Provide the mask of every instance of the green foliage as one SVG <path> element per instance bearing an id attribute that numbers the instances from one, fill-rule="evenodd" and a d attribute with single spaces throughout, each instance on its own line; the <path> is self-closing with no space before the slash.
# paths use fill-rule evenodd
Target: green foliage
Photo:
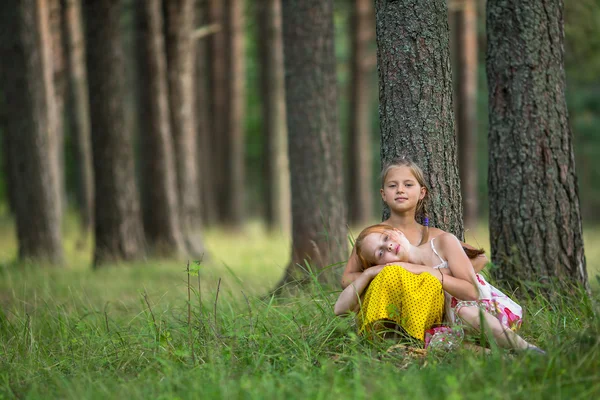
<path id="1" fill-rule="evenodd" d="M 68 264 L 60 269 L 5 264 L 8 255 L 15 252 L 10 223 L 0 223 L 0 398 L 293 398 L 385 398 L 399 394 L 407 398 L 528 398 L 593 398 L 600 394 L 600 381 L 596 378 L 600 362 L 600 319 L 597 314 L 598 286 L 594 284 L 594 295 L 556 296 L 551 302 L 538 295 L 525 299 L 526 318 L 522 332 L 526 338 L 549 351 L 547 358 L 529 354 L 514 354 L 496 350 L 487 356 L 465 349 L 452 353 L 423 354 L 420 350 L 397 346 L 391 341 L 370 342 L 357 336 L 353 319 L 334 317 L 332 307 L 338 292 L 313 283 L 300 295 L 279 299 L 264 296 L 282 274 L 288 255 L 290 241 L 280 236 L 267 236 L 260 226 L 252 225 L 244 235 L 209 230 L 205 239 L 213 257 L 200 263 L 189 262 L 198 275 L 191 279 L 191 326 L 188 322 L 186 262 L 149 261 L 144 264 L 115 266 L 97 270 L 89 269 L 89 260 L 81 256 L 90 249 L 70 247 L 77 231 L 67 224 Z M 588 232 L 586 245 L 600 243 L 600 232 Z M 600 254 L 587 255 L 589 263 L 597 266 Z"/>

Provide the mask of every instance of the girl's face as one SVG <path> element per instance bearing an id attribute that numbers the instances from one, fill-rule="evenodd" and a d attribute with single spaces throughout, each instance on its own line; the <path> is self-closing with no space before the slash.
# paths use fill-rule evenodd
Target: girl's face
<path id="1" fill-rule="evenodd" d="M 381 233 L 372 233 L 366 236 L 363 240 L 361 248 L 361 255 L 370 263 L 377 265 L 381 265 L 394 262 L 408 261 L 410 243 L 403 233 L 397 230 L 391 230 Z"/>
<path id="2" fill-rule="evenodd" d="M 403 212 L 411 210 L 416 210 L 419 200 L 423 199 L 426 193 L 426 189 L 419 184 L 409 167 L 405 166 L 399 166 L 390 170 L 385 178 L 384 187 L 380 190 L 383 201 L 395 212 Z"/>

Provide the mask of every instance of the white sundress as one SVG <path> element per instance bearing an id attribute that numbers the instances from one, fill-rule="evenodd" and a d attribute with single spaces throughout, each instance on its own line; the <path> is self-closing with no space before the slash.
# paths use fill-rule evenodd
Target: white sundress
<path id="1" fill-rule="evenodd" d="M 488 283 L 482 275 L 477 273 L 476 275 L 479 294 L 479 299 L 474 301 L 467 301 L 461 300 L 451 295 L 445 291 L 445 320 L 451 326 L 440 326 L 432 328 L 425 333 L 425 346 L 427 349 L 430 345 L 434 348 L 443 347 L 447 349 L 453 348 L 456 344 L 462 341 L 463 334 L 462 329 L 458 327 L 461 323 L 457 313 L 463 307 L 476 307 L 493 315 L 506 327 L 515 331 L 521 326 L 523 313 L 522 307 L 492 285 Z M 437 269 L 449 268 L 447 261 L 442 258 L 437 251 L 434 244 L 434 239 L 431 240 L 431 246 L 433 251 L 442 263 L 432 268 Z"/>

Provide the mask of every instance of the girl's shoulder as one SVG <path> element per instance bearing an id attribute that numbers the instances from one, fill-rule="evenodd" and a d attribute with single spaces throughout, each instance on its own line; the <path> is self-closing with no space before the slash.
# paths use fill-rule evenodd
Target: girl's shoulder
<path id="1" fill-rule="evenodd" d="M 429 227 L 429 237 L 431 238 L 435 238 L 447 233 L 447 232 L 444 231 L 438 228 L 433 227 Z"/>

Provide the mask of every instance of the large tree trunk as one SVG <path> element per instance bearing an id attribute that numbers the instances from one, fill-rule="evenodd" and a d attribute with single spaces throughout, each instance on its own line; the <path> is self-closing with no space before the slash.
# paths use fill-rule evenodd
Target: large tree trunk
<path id="1" fill-rule="evenodd" d="M 487 11 L 488 43 L 487 74 L 489 90 L 489 169 L 490 235 L 493 261 L 501 268 L 494 270 L 498 278 L 515 283 L 520 279 L 533 280 L 549 277 L 568 278 L 572 281 L 587 285 L 587 277 L 573 148 L 565 97 L 563 2 L 559 0 L 505 1 L 489 0 Z"/>
<path id="2" fill-rule="evenodd" d="M 320 272 L 321 281 L 335 282 L 337 277 L 334 268 L 322 269 L 347 258 L 346 216 L 343 187 L 343 175 L 341 167 L 341 149 L 337 113 L 337 95 L 334 45 L 333 0 L 287 0 L 282 3 L 283 20 L 284 59 L 286 74 L 286 101 L 292 198 L 292 256 L 282 284 L 305 276 L 306 261 L 310 262 L 315 271 Z"/>
<path id="3" fill-rule="evenodd" d="M 257 41 L 260 64 L 260 86 L 262 101 L 262 113 L 264 138 L 264 150 L 263 157 L 265 215 L 268 228 L 289 234 L 291 225 L 289 164 L 287 150 L 287 137 L 285 95 L 285 86 L 283 62 L 283 50 L 281 16 L 281 0 L 269 0 L 257 5 L 258 36 Z"/>
<path id="4" fill-rule="evenodd" d="M 93 166 L 91 148 L 90 118 L 87 79 L 85 68 L 85 45 L 83 35 L 83 30 L 80 0 L 62 0 L 62 13 L 63 35 L 66 63 L 66 72 L 68 76 L 68 92 L 67 96 L 69 132 L 74 143 L 74 149 L 78 183 L 77 193 L 78 207 L 81 217 L 82 230 L 86 236 L 92 230 L 94 222 L 94 197 Z"/>
<path id="5" fill-rule="evenodd" d="M 171 131 L 167 76 L 167 65 L 164 34 L 162 0 L 137 0 L 136 6 L 138 29 L 137 33 L 138 71 L 140 78 L 138 104 L 139 108 L 138 119 L 141 134 L 142 180 L 142 202 L 144 229 L 149 246 L 156 256 L 176 256 L 184 253 L 184 244 L 180 221 L 175 164 Z"/>
<path id="6" fill-rule="evenodd" d="M 198 174 L 198 164 L 196 158 L 197 143 L 195 97 L 195 43 L 192 36 L 195 23 L 195 7 L 194 0 L 171 0 L 164 3 L 166 14 L 166 42 L 168 66 L 169 101 L 171 116 L 171 123 L 175 154 L 175 160 L 179 203 L 180 219 L 188 249 L 191 254 L 198 256 L 204 252 L 203 240 L 200 234 L 200 200 Z"/>
<path id="7" fill-rule="evenodd" d="M 208 56 L 207 60 L 208 66 L 210 105 L 210 129 L 212 133 L 210 140 L 212 149 L 211 154 L 211 173 L 210 192 L 205 194 L 213 196 L 213 201 L 218 212 L 213 215 L 207 215 L 207 223 L 222 222 L 226 212 L 222 198 L 226 188 L 224 171 L 228 157 L 226 145 L 226 123 L 225 119 L 227 114 L 226 107 L 227 80 L 226 69 L 226 47 L 224 23 L 224 11 L 223 0 L 207 0 L 208 6 L 208 19 L 210 23 L 218 26 L 218 30 L 208 38 Z"/>
<path id="8" fill-rule="evenodd" d="M 385 0 L 376 0 L 377 51 L 380 93 L 381 156 L 383 164 L 400 155 L 408 155 L 422 167 L 431 191 L 431 202 L 427 213 L 432 225 L 463 238 L 462 210 L 452 100 L 452 83 L 449 47 L 449 33 L 446 0 L 400 0 L 393 2 Z"/>
<path id="9" fill-rule="evenodd" d="M 134 156 L 131 131 L 127 125 L 124 100 L 125 96 L 125 72 L 119 20 L 121 12 L 121 2 L 117 0 L 96 0 L 85 2 L 87 71 L 89 85 L 92 134 L 92 145 L 96 194 L 95 201 L 95 246 L 94 263 L 97 267 L 104 263 L 141 258 L 144 254 L 144 241 L 139 198 L 134 175 Z"/>
<path id="10" fill-rule="evenodd" d="M 58 182 L 56 195 L 58 204 L 60 208 L 61 218 L 67 205 L 65 161 L 65 131 L 64 116 L 66 92 L 66 71 L 62 32 L 62 9 L 61 0 L 48 0 L 49 12 L 50 40 L 51 55 L 54 85 L 55 118 L 56 130 L 54 137 L 52 151 L 54 159 L 53 165 Z"/>
<path id="11" fill-rule="evenodd" d="M 10 172 L 14 179 L 13 184 L 19 254 L 20 259 L 35 259 L 59 264 L 63 256 L 61 241 L 61 220 L 56 196 L 57 190 L 56 176 L 52 170 L 52 155 L 49 150 L 56 128 L 55 118 L 54 87 L 50 42 L 49 9 L 47 0 L 7 1 L 0 6 L 0 58 L 5 61 L 0 64 L 0 83 L 6 99 L 5 127 L 11 154 Z"/>
<path id="12" fill-rule="evenodd" d="M 374 36 L 374 17 L 372 0 L 354 0 L 350 24 L 351 46 L 352 51 L 350 59 L 351 67 L 350 92 L 350 124 L 348 156 L 348 187 L 349 223 L 356 226 L 366 226 L 372 219 L 373 208 L 372 173 L 371 119 L 370 76 L 373 56 L 369 48 Z"/>
<path id="13" fill-rule="evenodd" d="M 455 75 L 457 79 L 456 104 L 455 102 L 457 126 L 459 168 L 462 192 L 464 225 L 469 228 L 475 227 L 478 217 L 477 166 L 477 83 L 478 79 L 477 68 L 477 5 L 475 0 L 455 0 L 453 12 L 454 16 L 454 36 L 456 56 L 456 71 Z"/>

